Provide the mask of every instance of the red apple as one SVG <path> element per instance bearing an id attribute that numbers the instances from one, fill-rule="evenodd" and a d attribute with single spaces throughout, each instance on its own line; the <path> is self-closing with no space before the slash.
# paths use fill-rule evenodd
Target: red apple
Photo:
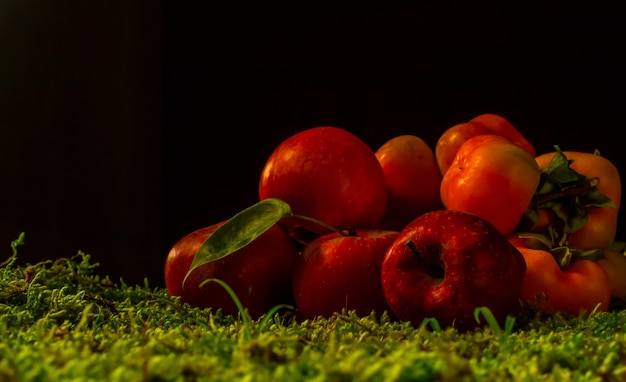
<path id="1" fill-rule="evenodd" d="M 390 139 L 381 146 L 375 153 L 383 169 L 388 187 L 388 198 L 387 209 L 381 227 L 385 229 L 401 230 L 410 222 L 421 214 L 443 208 L 440 196 L 440 185 L 442 178 L 433 150 L 423 139 L 414 135 L 400 135 Z"/>
<path id="2" fill-rule="evenodd" d="M 300 132 L 288 138 L 278 145 L 268 159 L 262 171 L 259 187 L 259 196 L 261 200 L 268 198 L 279 198 L 289 204 L 295 214 L 311 217 L 338 229 L 376 227 L 384 214 L 387 202 L 387 187 L 383 171 L 372 149 L 358 137 L 344 129 L 333 127 L 314 127 Z M 315 224 L 308 227 L 319 234 L 331 231 Z"/>
<path id="3" fill-rule="evenodd" d="M 306 319 L 318 316 L 330 317 L 334 312 L 340 312 L 344 309 L 355 310 L 358 315 L 369 315 L 373 311 L 379 314 L 390 310 L 383 293 L 380 277 L 382 261 L 388 248 L 397 236 L 399 232 L 371 229 L 359 229 L 345 236 L 333 232 L 319 237 L 306 246 L 297 261 L 294 273 L 293 288 L 297 308 Z"/>
<path id="4" fill-rule="evenodd" d="M 292 277 L 298 250 L 293 240 L 280 226 L 274 225 L 249 244 L 227 256 L 202 265 L 191 272 L 183 287 L 183 282 L 196 253 L 204 241 L 226 221 L 196 230 L 183 237 L 171 248 L 165 263 L 165 284 L 170 296 L 180 296 L 182 302 L 201 308 L 222 309 L 223 313 L 235 315 L 239 312 L 231 297 L 219 283 L 209 282 L 200 287 L 201 283 L 209 278 L 220 279 L 231 287 L 252 318 L 259 317 L 278 304 L 293 304 Z"/>
<path id="5" fill-rule="evenodd" d="M 389 306 L 398 318 L 418 326 L 427 318 L 435 318 L 442 327 L 453 326 L 461 331 L 470 330 L 478 326 L 473 314 L 477 307 L 487 307 L 501 323 L 508 314 L 518 311 L 518 301 L 526 269 L 523 256 L 492 224 L 476 215 L 455 210 L 442 210 L 427 213 L 417 218 L 401 231 L 386 253 L 381 270 L 382 286 Z"/>

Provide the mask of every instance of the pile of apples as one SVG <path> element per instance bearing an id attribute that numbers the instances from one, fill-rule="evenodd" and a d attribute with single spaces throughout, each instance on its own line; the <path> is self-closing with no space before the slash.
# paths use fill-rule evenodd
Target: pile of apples
<path id="1" fill-rule="evenodd" d="M 346 129 L 326 126 L 307 129 L 287 138 L 276 147 L 264 166 L 259 183 L 259 202 L 229 219 L 199 229 L 180 239 L 172 248 L 165 263 L 165 280 L 168 293 L 195 307 L 221 309 L 226 314 L 238 314 L 237 304 L 222 284 L 209 282 L 217 279 L 229 286 L 251 317 L 259 317 L 278 305 L 292 305 L 303 318 L 328 316 L 346 309 L 362 315 L 389 313 L 392 317 L 418 325 L 426 319 L 436 319 L 440 325 L 469 330 L 479 325 L 473 314 L 478 307 L 488 307 L 497 320 L 530 311 L 559 312 L 575 315 L 607 310 L 612 299 L 626 298 L 626 258 L 616 237 L 621 188 L 619 173 L 612 163 L 597 153 L 560 151 L 537 154 L 531 143 L 506 119 L 497 114 L 482 114 L 444 130 L 433 149 L 417 135 L 394 136 L 375 151 Z"/>

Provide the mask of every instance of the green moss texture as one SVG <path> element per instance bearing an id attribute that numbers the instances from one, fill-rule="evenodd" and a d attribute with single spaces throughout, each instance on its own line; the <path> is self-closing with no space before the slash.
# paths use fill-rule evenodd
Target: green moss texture
<path id="1" fill-rule="evenodd" d="M 289 310 L 279 311 L 255 321 L 190 307 L 169 296 L 166 290 L 143 285 L 132 286 L 98 275 L 98 264 L 91 264 L 89 254 L 79 253 L 71 258 L 64 258 L 18 267 L 15 253 L 0 268 L 0 381 L 362 381 L 626 381 L 626 312 L 619 308 L 585 317 L 538 317 L 525 320 L 505 329 L 488 325 L 470 333 L 460 333 L 453 329 L 439 329 L 431 322 L 418 327 L 392 320 L 385 316 L 358 317 L 351 312 L 337 313 L 332 317 L 314 320 L 300 320 Z"/>

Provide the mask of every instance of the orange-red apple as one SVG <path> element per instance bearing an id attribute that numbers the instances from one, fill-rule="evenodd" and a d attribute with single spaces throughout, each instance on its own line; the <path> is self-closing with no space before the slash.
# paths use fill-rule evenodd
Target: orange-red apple
<path id="1" fill-rule="evenodd" d="M 401 135 L 392 138 L 385 142 L 375 153 L 383 169 L 388 189 L 388 196 L 387 209 L 381 225 L 385 229 L 400 230 L 421 214 L 443 208 L 440 196 L 440 186 L 442 178 L 432 148 L 421 138 L 414 135 Z"/>
<path id="2" fill-rule="evenodd" d="M 577 315 L 584 313 L 588 314 L 596 309 L 601 312 L 607 312 L 611 297 L 611 284 L 607 274 L 595 260 L 572 256 L 564 261 L 552 253 L 551 245 L 542 247 L 527 243 L 519 234 L 512 234 L 508 239 L 519 251 L 523 255 L 526 265 L 526 271 L 520 294 L 520 300 L 524 305 L 529 305 L 542 312 L 559 312 Z"/>
<path id="3" fill-rule="evenodd" d="M 563 227 L 568 228 L 567 242 L 569 246 L 585 250 L 604 249 L 612 245 L 616 237 L 619 211 L 621 202 L 622 190 L 620 174 L 616 166 L 608 159 L 596 153 L 572 151 L 561 151 L 569 163 L 569 167 L 580 175 L 583 182 L 596 178 L 598 182 L 596 186 L 588 189 L 582 188 L 580 193 L 574 193 L 554 201 L 562 204 L 566 215 L 571 219 L 579 219 L 584 215 L 586 220 L 583 225 L 572 232 L 556 214 L 550 208 L 539 208 L 537 223 L 530 229 L 534 232 L 546 233 L 550 224 L 560 233 L 564 232 Z M 552 160 L 559 152 L 539 154 L 535 159 L 542 171 L 546 172 Z M 612 202 L 612 206 L 600 206 L 590 199 L 588 192 L 597 192 L 603 195 Z M 560 186 L 571 191 L 582 184 L 568 184 Z M 581 209 L 573 209 L 573 205 L 579 205 Z"/>
<path id="4" fill-rule="evenodd" d="M 435 154 L 439 170 L 442 175 L 446 173 L 447 170 L 454 160 L 456 153 L 461 145 L 470 138 L 478 135 L 491 134 L 490 130 L 483 124 L 476 122 L 462 122 L 449 128 L 442 133 L 437 141 L 435 148 Z"/>
<path id="5" fill-rule="evenodd" d="M 468 121 L 454 125 L 442 133 L 437 142 L 435 148 L 435 153 L 441 173 L 444 174 L 450 166 L 457 151 L 462 144 L 470 138 L 478 135 L 489 134 L 500 135 L 528 152 L 531 156 L 535 157 L 536 153 L 534 148 L 530 142 L 507 120 L 503 117 L 496 114 L 488 113 L 479 115 Z"/>
<path id="6" fill-rule="evenodd" d="M 471 138 L 461 145 L 452 164 L 443 177 L 441 185 L 441 198 L 446 209 L 456 210 L 473 213 L 485 219 L 495 226 L 505 237 L 511 234 L 521 220 L 533 197 L 540 181 L 541 171 L 535 159 L 526 151 L 499 135 L 481 135 Z"/>
<path id="7" fill-rule="evenodd" d="M 607 275 L 611 286 L 611 296 L 622 299 L 626 299 L 626 256 L 622 253 L 611 249 L 603 250 L 604 257 L 598 260 L 598 264 L 603 268 Z"/>
<path id="8" fill-rule="evenodd" d="M 528 152 L 531 156 L 535 157 L 537 155 L 534 147 L 527 138 L 506 119 L 500 115 L 492 113 L 486 113 L 477 116 L 471 119 L 470 122 L 477 122 L 486 126 L 491 132 L 491 134 L 501 135 L 510 141 Z"/>

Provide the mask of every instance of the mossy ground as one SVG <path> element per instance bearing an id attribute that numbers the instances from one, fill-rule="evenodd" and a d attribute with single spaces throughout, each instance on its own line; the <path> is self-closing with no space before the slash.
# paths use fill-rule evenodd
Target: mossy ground
<path id="1" fill-rule="evenodd" d="M 132 286 L 100 276 L 87 254 L 80 253 L 71 258 L 62 258 L 31 265 L 17 266 L 15 255 L 0 265 L 0 381 L 236 381 L 430 381 L 434 380 L 523 381 L 626 381 L 626 311 L 616 306 L 607 313 L 597 313 L 587 317 L 569 317 L 559 316 L 530 319 L 500 331 L 492 325 L 466 334 L 452 329 L 437 330 L 430 322 L 416 328 L 384 317 L 358 317 L 351 312 L 338 313 L 332 317 L 314 320 L 301 320 L 288 310 L 249 322 L 217 312 L 192 308 L 169 296 L 165 290 L 144 285 Z"/>

